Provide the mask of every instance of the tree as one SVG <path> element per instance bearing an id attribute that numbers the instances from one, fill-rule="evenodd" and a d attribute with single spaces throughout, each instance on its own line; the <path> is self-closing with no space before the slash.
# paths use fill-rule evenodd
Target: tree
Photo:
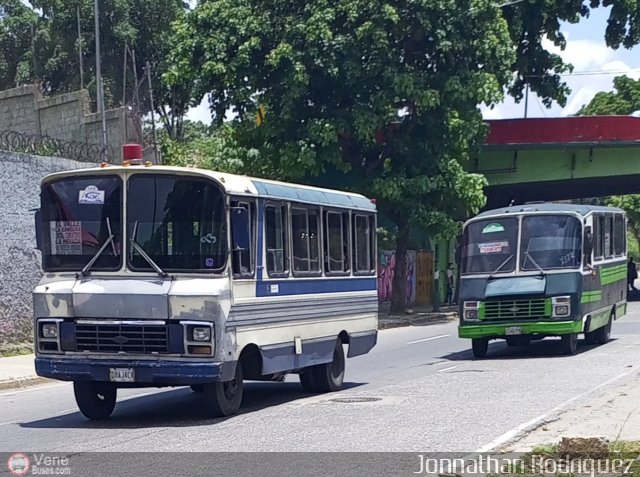
<path id="1" fill-rule="evenodd" d="M 353 175 L 354 188 L 376 198 L 380 209 L 397 227 L 396 257 L 398 270 L 403 270 L 410 226 L 420 224 L 435 234 L 449 235 L 457 230 L 457 220 L 483 206 L 483 177 L 465 172 L 462 166 L 471 148 L 479 144 L 486 130 L 476 105 L 500 100 L 513 58 L 507 26 L 498 8 L 488 1 L 414 2 L 395 6 L 383 1 L 360 0 L 318 1 L 303 4 L 293 1 L 226 0 L 201 3 L 177 29 L 178 43 L 174 69 L 167 75 L 172 84 L 193 83 L 199 96 L 212 91 L 214 117 L 220 124 L 228 110 L 234 110 L 242 133 L 238 137 L 242 144 L 259 150 L 262 161 L 271 165 L 276 177 L 301 180 L 333 170 Z M 400 273 L 394 285 L 394 309 L 404 308 L 404 282 Z M 250 127 L 259 105 L 265 105 L 266 115 L 263 125 Z"/>
<path id="2" fill-rule="evenodd" d="M 614 78 L 613 82 L 614 86 L 614 91 L 610 92 L 598 92 L 588 105 L 584 105 L 577 114 L 580 115 L 628 115 L 636 111 L 640 110 L 640 80 L 634 80 L 626 76 L 619 76 Z"/>
<path id="3" fill-rule="evenodd" d="M 0 6 L 0 90 L 7 89 L 28 82 L 31 78 L 33 67 L 33 59 L 31 42 L 32 38 L 32 26 L 38 25 L 38 18 L 36 14 L 19 0 L 4 0 Z"/>

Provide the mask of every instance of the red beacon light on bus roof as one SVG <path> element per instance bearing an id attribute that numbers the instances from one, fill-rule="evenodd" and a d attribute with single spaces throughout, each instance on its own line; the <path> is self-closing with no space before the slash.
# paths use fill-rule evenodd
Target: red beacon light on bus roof
<path id="1" fill-rule="evenodd" d="M 143 164 L 143 152 L 141 144 L 130 143 L 132 144 L 124 144 L 122 148 L 123 162 L 123 166 L 135 165 L 139 165 Z"/>

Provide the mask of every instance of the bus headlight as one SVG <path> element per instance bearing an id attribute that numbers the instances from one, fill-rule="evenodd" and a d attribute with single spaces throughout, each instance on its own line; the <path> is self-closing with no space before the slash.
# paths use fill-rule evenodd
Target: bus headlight
<path id="1" fill-rule="evenodd" d="M 478 301 L 465 301 L 463 307 L 463 313 L 464 311 L 463 317 L 465 321 L 478 321 Z"/>
<path id="2" fill-rule="evenodd" d="M 565 317 L 570 316 L 571 312 L 570 300 L 570 296 L 561 296 L 557 297 L 553 297 L 552 299 L 553 313 L 553 317 Z"/>
<path id="3" fill-rule="evenodd" d="M 43 323 L 41 326 L 41 337 L 44 338 L 50 339 L 54 339 L 58 338 L 58 327 L 57 323 Z"/>
<path id="4" fill-rule="evenodd" d="M 192 327 L 192 340 L 199 342 L 207 342 L 211 340 L 211 327 Z"/>

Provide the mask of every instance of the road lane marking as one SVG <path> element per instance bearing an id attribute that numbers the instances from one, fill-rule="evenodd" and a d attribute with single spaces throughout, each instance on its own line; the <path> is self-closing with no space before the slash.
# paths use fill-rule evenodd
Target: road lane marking
<path id="1" fill-rule="evenodd" d="M 451 370 L 452 370 L 461 366 L 463 365 L 461 364 L 460 364 L 446 368 L 441 369 L 436 372 L 440 373 L 445 372 Z"/>
<path id="2" fill-rule="evenodd" d="M 632 370 L 621 374 L 603 383 L 561 403 L 547 412 L 528 421 L 516 427 L 500 436 L 474 452 L 474 454 L 484 453 L 492 451 L 499 446 L 504 444 L 510 441 L 523 432 L 527 432 L 532 430 L 555 413 L 561 410 L 573 402 L 593 393 L 593 392 L 610 384 L 624 377 L 636 372 L 636 370 Z"/>
<path id="3" fill-rule="evenodd" d="M 447 337 L 451 336 L 450 334 L 446 334 L 444 335 L 440 335 L 433 337 L 426 338 L 418 340 L 408 342 L 407 344 L 414 344 L 429 341 Z"/>
<path id="4" fill-rule="evenodd" d="M 27 389 L 17 390 L 19 391 L 13 391 L 5 393 L 0 393 L 0 397 L 10 396 L 24 393 L 51 389 L 56 387 L 67 386 L 71 384 L 70 382 L 64 382 L 64 383 L 48 385 L 35 387 Z"/>

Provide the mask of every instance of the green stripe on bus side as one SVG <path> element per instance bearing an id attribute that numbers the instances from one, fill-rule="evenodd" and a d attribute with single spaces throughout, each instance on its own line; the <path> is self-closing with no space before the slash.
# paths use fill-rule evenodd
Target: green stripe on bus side
<path id="1" fill-rule="evenodd" d="M 602 300 L 602 290 L 597 290 L 593 291 L 586 291 L 582 293 L 580 304 L 585 304 Z"/>
<path id="2" fill-rule="evenodd" d="M 608 285 L 622 280 L 626 280 L 627 276 L 627 268 L 626 264 L 605 268 L 605 267 L 600 268 L 600 281 L 601 285 Z"/>

